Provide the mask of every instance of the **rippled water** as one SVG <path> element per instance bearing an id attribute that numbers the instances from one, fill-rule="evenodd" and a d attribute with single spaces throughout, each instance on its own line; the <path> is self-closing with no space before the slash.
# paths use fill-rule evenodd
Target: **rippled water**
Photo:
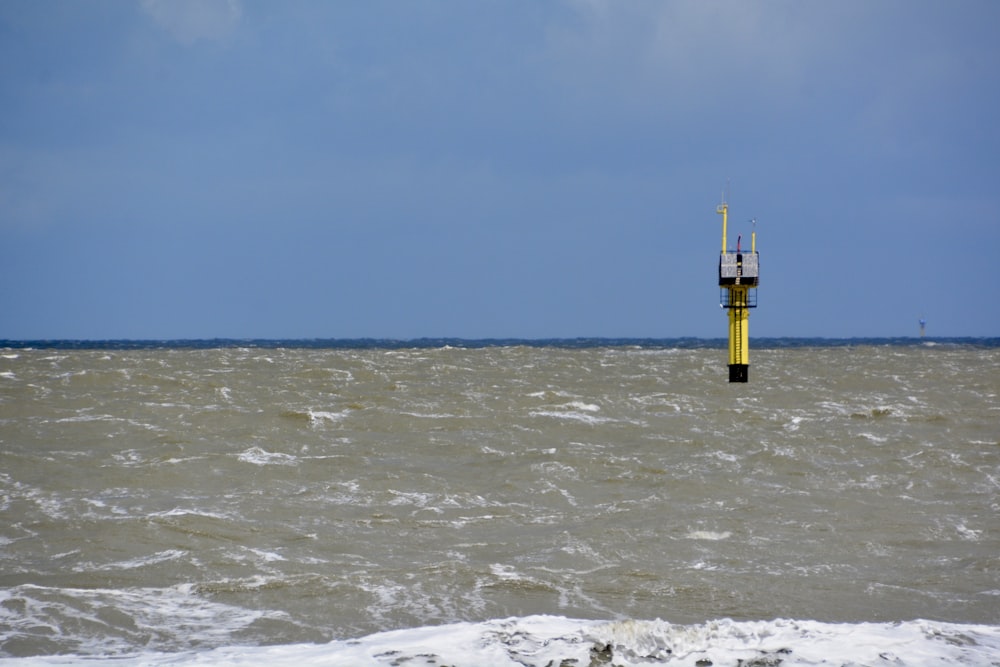
<path id="1" fill-rule="evenodd" d="M 784 618 L 851 623 L 920 619 L 1000 625 L 1000 348 L 970 345 L 790 347 L 752 350 L 750 384 L 728 384 L 723 350 L 600 346 L 574 348 L 511 346 L 399 348 L 0 349 L 0 655 L 113 655 L 346 639 L 385 630 L 543 614 L 580 619 L 665 619 L 673 623 Z"/>

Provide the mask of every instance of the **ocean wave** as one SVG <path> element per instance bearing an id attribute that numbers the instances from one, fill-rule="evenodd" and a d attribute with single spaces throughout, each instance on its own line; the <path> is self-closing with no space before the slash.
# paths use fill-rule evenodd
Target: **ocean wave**
<path id="1" fill-rule="evenodd" d="M 685 539 L 697 540 L 716 541 L 724 540 L 730 538 L 732 534 L 730 531 L 716 531 L 694 530 L 685 535 Z"/>
<path id="2" fill-rule="evenodd" d="M 27 584 L 0 591 L 0 664 L 94 664 L 94 659 L 136 655 L 136 647 L 143 646 L 154 652 L 147 658 L 136 658 L 138 664 L 165 659 L 171 652 L 198 645 L 218 646 L 231 639 L 234 634 L 265 618 L 284 618 L 284 613 L 249 610 L 205 599 L 189 584 L 160 588 L 93 589 L 57 588 Z M 24 654 L 55 653 L 60 655 L 12 660 L 8 658 Z M 66 642 L 67 633 L 73 633 L 72 642 Z"/>
<path id="3" fill-rule="evenodd" d="M 260 447 L 254 446 L 240 453 L 237 457 L 239 461 L 260 466 L 271 465 L 278 465 L 293 466 L 298 464 L 298 458 L 294 456 L 278 452 L 269 452 Z"/>
<path id="4" fill-rule="evenodd" d="M 472 623 L 466 622 L 382 632 L 357 639 L 339 640 L 324 644 L 299 644 L 257 647 L 226 646 L 210 650 L 175 653 L 145 653 L 115 659 L 119 667 L 146 665 L 268 665 L 272 667 L 311 665 L 334 667 L 375 667 L 407 665 L 469 667 L 543 667 L 569 664 L 575 667 L 668 665 L 672 667 L 774 666 L 791 667 L 822 664 L 847 666 L 885 664 L 900 667 L 935 664 L 995 665 L 1000 658 L 1000 627 L 944 623 L 924 620 L 889 623 L 826 623 L 812 620 L 736 621 L 724 619 L 683 626 L 660 620 L 591 621 L 540 615 Z M 93 664 L 86 656 L 63 656 L 24 658 L 19 665 L 56 665 Z"/>
<path id="5" fill-rule="evenodd" d="M 334 412 L 329 411 L 306 409 L 308 410 L 286 410 L 281 412 L 280 416 L 285 419 L 307 423 L 310 427 L 317 428 L 324 425 L 336 424 L 346 418 L 350 411 Z"/>

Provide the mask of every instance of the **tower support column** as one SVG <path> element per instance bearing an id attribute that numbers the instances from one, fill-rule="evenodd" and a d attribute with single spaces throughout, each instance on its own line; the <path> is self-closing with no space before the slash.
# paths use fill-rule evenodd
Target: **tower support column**
<path id="1" fill-rule="evenodd" d="M 741 285 L 735 285 L 728 288 L 729 296 L 729 382 L 748 382 L 749 354 L 749 347 L 748 324 L 749 318 L 748 295 L 748 288 Z"/>

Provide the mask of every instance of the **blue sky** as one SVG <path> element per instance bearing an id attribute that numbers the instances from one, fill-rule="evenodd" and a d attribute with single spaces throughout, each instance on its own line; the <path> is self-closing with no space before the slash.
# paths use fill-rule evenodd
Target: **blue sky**
<path id="1" fill-rule="evenodd" d="M 726 336 L 726 315 L 718 306 L 717 267 L 722 222 L 714 210 L 728 184 L 731 244 L 756 219 L 762 281 L 749 329 L 752 336 L 916 336 L 921 315 L 931 336 L 1000 336 L 995 254 L 1000 248 L 1000 39 L 1000 4 L 991 0 L 686 1 L 538 0 L 313 1 L 215 0 L 0 0 L 0 338 L 206 338 Z"/>

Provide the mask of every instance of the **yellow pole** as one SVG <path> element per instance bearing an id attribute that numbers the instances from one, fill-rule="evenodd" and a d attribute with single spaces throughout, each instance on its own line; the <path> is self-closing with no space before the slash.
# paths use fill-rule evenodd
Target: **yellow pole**
<path id="1" fill-rule="evenodd" d="M 730 305 L 729 310 L 729 361 L 730 367 L 746 367 L 749 363 L 749 351 L 748 320 L 749 316 L 748 299 L 748 287 L 736 285 L 729 288 Z"/>
<path id="2" fill-rule="evenodd" d="M 717 207 L 717 213 L 723 215 L 722 236 L 722 253 L 725 253 L 727 249 L 727 213 L 728 205 L 724 202 Z"/>

